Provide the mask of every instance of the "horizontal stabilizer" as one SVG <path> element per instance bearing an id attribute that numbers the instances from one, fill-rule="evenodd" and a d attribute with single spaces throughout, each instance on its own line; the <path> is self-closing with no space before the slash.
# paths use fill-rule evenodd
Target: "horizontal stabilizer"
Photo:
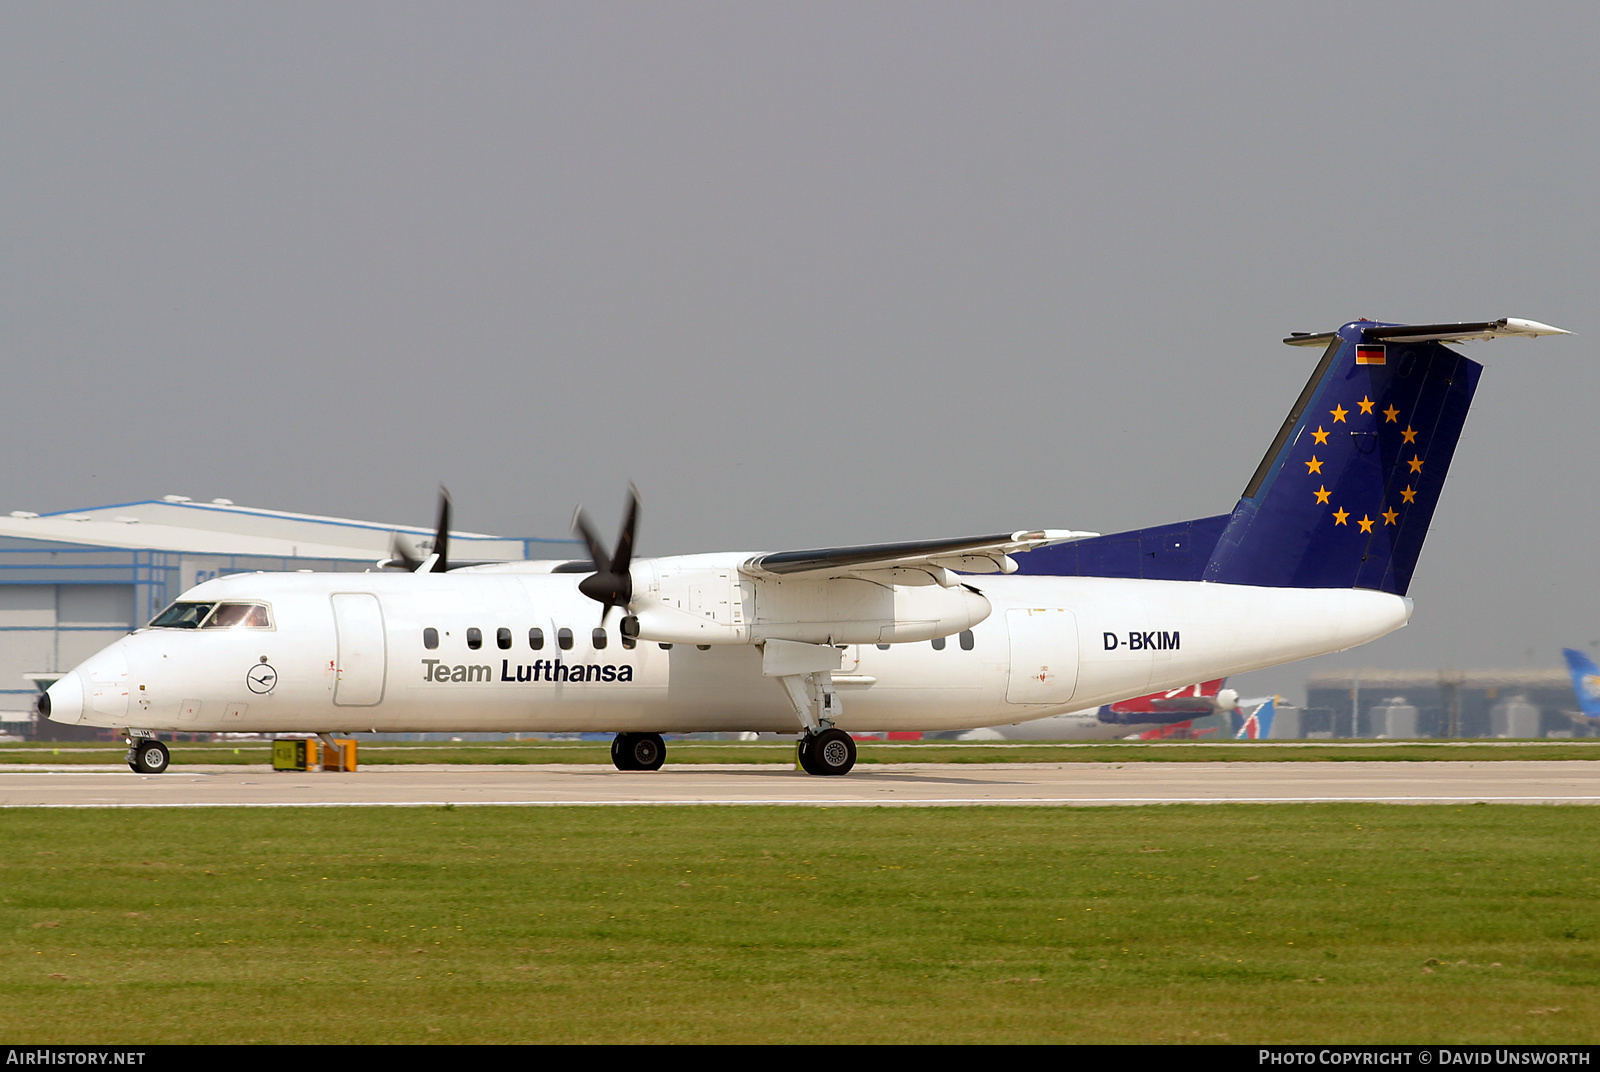
<path id="1" fill-rule="evenodd" d="M 1503 318 L 1491 322 L 1421 325 L 1375 325 L 1362 331 L 1363 338 L 1375 341 L 1411 342 L 1459 342 L 1509 337 L 1531 337 L 1574 334 L 1568 331 L 1534 321 L 1516 318 Z M 1336 336 L 1335 332 L 1297 333 L 1282 340 L 1290 346 L 1327 346 Z"/>

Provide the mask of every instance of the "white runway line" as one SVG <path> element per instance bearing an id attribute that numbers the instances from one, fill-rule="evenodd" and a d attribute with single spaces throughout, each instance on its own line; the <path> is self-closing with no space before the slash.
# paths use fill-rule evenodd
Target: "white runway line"
<path id="1" fill-rule="evenodd" d="M 1363 803 L 1417 805 L 1528 804 L 1600 804 L 1600 796 L 1551 798 L 1542 796 L 1392 797 L 1278 797 L 1244 798 L 1192 797 L 1009 799 L 983 798 L 934 798 L 914 800 L 806 799 L 563 800 L 429 801 L 388 802 L 380 801 L 269 802 L 232 803 L 152 803 L 0 804 L 0 808 L 68 809 L 205 808 L 460 807 L 613 807 L 636 806 L 663 807 L 701 806 L 736 807 L 806 806 L 811 807 L 949 807 L 982 806 L 1033 807 L 1086 807 L 1191 804 L 1274 804 Z"/>
<path id="2" fill-rule="evenodd" d="M 1361 762 L 1001 764 L 865 764 L 844 778 L 812 778 L 782 764 L 669 766 L 656 773 L 621 773 L 606 765 L 389 766 L 352 773 L 303 772 L 275 773 L 263 767 L 218 766 L 156 775 L 60 769 L 0 772 L 0 807 L 375 807 L 755 805 L 833 807 L 892 806 L 1150 806 L 1164 804 L 1235 803 L 1557 804 L 1600 805 L 1600 762 L 1586 761 Z"/>

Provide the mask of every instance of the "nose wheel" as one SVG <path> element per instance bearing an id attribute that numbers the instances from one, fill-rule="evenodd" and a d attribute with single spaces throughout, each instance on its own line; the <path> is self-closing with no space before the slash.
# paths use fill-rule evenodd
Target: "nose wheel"
<path id="1" fill-rule="evenodd" d="M 618 733 L 613 741 L 611 748 L 612 761 L 619 771 L 657 771 L 663 764 L 665 756 L 665 745 L 660 733 Z"/>
<path id="2" fill-rule="evenodd" d="M 842 730 L 831 728 L 818 733 L 801 735 L 797 747 L 797 756 L 801 767 L 806 773 L 821 776 L 834 776 L 847 774 L 853 767 L 856 760 L 856 748 L 854 740 Z"/>
<path id="3" fill-rule="evenodd" d="M 161 742 L 152 738 L 138 738 L 133 741 L 126 758 L 130 768 L 137 773 L 148 774 L 159 774 L 167 770 L 170 762 L 170 753 L 166 746 Z"/>

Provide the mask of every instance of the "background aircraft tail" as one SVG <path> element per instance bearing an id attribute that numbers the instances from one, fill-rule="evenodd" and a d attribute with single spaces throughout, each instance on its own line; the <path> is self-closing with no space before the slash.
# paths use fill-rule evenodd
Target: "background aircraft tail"
<path id="1" fill-rule="evenodd" d="M 1600 718 L 1600 669 L 1585 653 L 1572 649 L 1563 649 L 1572 679 L 1575 695 L 1582 713 L 1589 718 Z"/>
<path id="2" fill-rule="evenodd" d="M 1270 738 L 1275 712 L 1276 696 L 1258 700 L 1241 701 L 1238 710 L 1240 723 L 1235 734 L 1235 739 L 1262 740 Z"/>
<path id="3" fill-rule="evenodd" d="M 1358 587 L 1405 595 L 1473 397 L 1481 366 L 1440 343 L 1513 335 L 1565 334 L 1545 325 L 1510 319 L 1478 324 L 1404 326 L 1357 320 L 1331 333 L 1290 337 L 1289 344 L 1324 346 L 1322 357 L 1232 513 L 1069 543 L 1017 557 L 1022 573 L 1185 580 L 1282 587 L 1333 588 Z"/>

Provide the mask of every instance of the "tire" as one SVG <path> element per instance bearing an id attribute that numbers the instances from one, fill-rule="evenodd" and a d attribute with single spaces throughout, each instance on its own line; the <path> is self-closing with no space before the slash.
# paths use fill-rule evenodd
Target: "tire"
<path id="1" fill-rule="evenodd" d="M 665 744 L 661 735 L 654 733 L 634 734 L 628 750 L 632 765 L 631 769 L 641 771 L 652 771 L 659 770 L 665 759 Z"/>
<path id="2" fill-rule="evenodd" d="M 133 759 L 130 766 L 135 772 L 145 774 L 159 774 L 166 771 L 170 763 L 170 753 L 164 744 L 156 740 L 142 740 L 135 747 Z"/>
<path id="3" fill-rule="evenodd" d="M 611 758 L 614 765 L 619 771 L 630 771 L 639 769 L 632 765 L 633 741 L 637 735 L 625 733 L 620 733 L 615 736 L 611 745 Z"/>
<path id="4" fill-rule="evenodd" d="M 820 776 L 842 776 L 852 769 L 856 760 L 856 746 L 852 738 L 842 730 L 830 729 L 818 734 L 802 737 L 799 754 L 802 767 L 807 773 Z"/>
<path id="5" fill-rule="evenodd" d="M 813 767 L 811 755 L 811 743 L 814 737 L 807 733 L 802 733 L 797 742 L 797 761 L 800 767 L 805 773 L 813 775 L 820 774 Z"/>

